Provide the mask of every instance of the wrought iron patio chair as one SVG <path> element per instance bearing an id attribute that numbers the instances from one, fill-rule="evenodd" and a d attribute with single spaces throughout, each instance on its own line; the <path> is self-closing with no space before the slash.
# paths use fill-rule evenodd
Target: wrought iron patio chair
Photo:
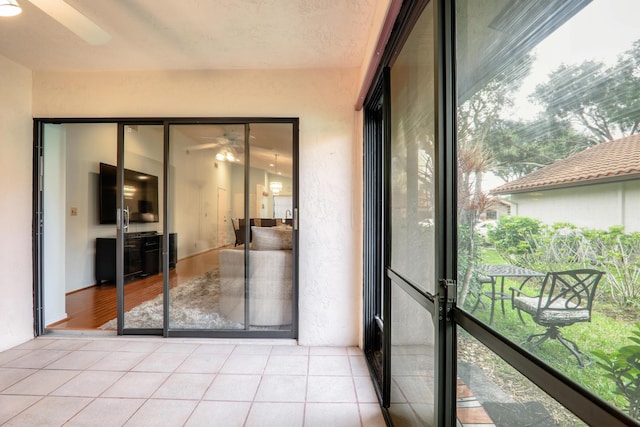
<path id="1" fill-rule="evenodd" d="M 590 268 L 569 271 L 551 272 L 547 273 L 537 296 L 528 295 L 520 289 L 511 288 L 513 308 L 530 314 L 535 323 L 547 328 L 543 334 L 531 334 L 522 345 L 530 345 L 529 349 L 533 351 L 548 339 L 556 339 L 574 355 L 578 361 L 580 367 L 584 367 L 583 354 L 575 342 L 564 337 L 560 332 L 560 328 L 580 322 L 591 322 L 591 312 L 597 286 L 604 273 Z M 539 339 L 532 343 L 535 338 Z"/>

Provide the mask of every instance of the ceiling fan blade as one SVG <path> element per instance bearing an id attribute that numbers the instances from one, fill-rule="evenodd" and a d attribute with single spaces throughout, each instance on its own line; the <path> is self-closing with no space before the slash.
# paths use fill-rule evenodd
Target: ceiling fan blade
<path id="1" fill-rule="evenodd" d="M 187 147 L 186 152 L 189 153 L 193 151 L 195 151 L 207 149 L 214 148 L 220 145 L 220 144 L 216 142 L 214 143 L 197 144 L 192 146 Z"/>
<path id="2" fill-rule="evenodd" d="M 111 35 L 104 30 L 92 21 L 62 0 L 28 0 L 34 5 L 49 15 L 54 19 L 91 45 L 104 45 L 111 39 Z"/>

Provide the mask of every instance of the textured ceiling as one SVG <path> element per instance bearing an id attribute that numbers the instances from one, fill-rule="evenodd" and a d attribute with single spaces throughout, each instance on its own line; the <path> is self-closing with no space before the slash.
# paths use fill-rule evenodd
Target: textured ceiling
<path id="1" fill-rule="evenodd" d="M 91 45 L 27 0 L 18 0 L 24 12 L 19 16 L 0 19 L 0 54 L 32 70 L 79 71 L 179 69 L 245 69 L 292 68 L 359 67 L 362 63 L 377 4 L 377 0 L 69 0 L 65 1 L 109 34 L 112 38 L 104 45 Z"/>

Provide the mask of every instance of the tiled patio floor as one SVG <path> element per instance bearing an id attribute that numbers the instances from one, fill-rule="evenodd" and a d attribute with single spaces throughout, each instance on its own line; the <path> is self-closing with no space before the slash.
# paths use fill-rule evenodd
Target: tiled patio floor
<path id="1" fill-rule="evenodd" d="M 468 426 L 479 427 L 490 427 L 495 426 L 492 420 L 467 386 L 462 381 L 458 379 L 457 384 L 457 411 L 458 425 L 464 427 Z"/>
<path id="2" fill-rule="evenodd" d="M 0 424 L 8 426 L 222 426 L 226 427 L 241 426 L 332 426 L 357 426 L 376 427 L 385 425 L 362 353 L 357 347 L 302 347 L 291 341 L 230 341 L 195 339 L 167 339 L 151 337 L 125 337 L 45 336 L 0 353 Z"/>

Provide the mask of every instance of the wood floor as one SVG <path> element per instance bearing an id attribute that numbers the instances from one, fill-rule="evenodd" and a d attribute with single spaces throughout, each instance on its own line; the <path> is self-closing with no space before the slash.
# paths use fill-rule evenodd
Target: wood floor
<path id="1" fill-rule="evenodd" d="M 68 318 L 64 320 L 47 326 L 48 330 L 78 330 L 95 329 L 110 320 L 116 318 L 116 309 L 117 305 L 116 288 L 115 283 L 105 283 L 80 290 L 66 295 L 66 311 Z M 219 265 L 218 260 L 219 248 L 197 255 L 179 260 L 175 269 L 170 270 L 169 282 L 170 288 L 192 277 L 201 275 Z M 125 312 L 143 302 L 154 298 L 162 292 L 162 273 L 125 283 Z"/>

